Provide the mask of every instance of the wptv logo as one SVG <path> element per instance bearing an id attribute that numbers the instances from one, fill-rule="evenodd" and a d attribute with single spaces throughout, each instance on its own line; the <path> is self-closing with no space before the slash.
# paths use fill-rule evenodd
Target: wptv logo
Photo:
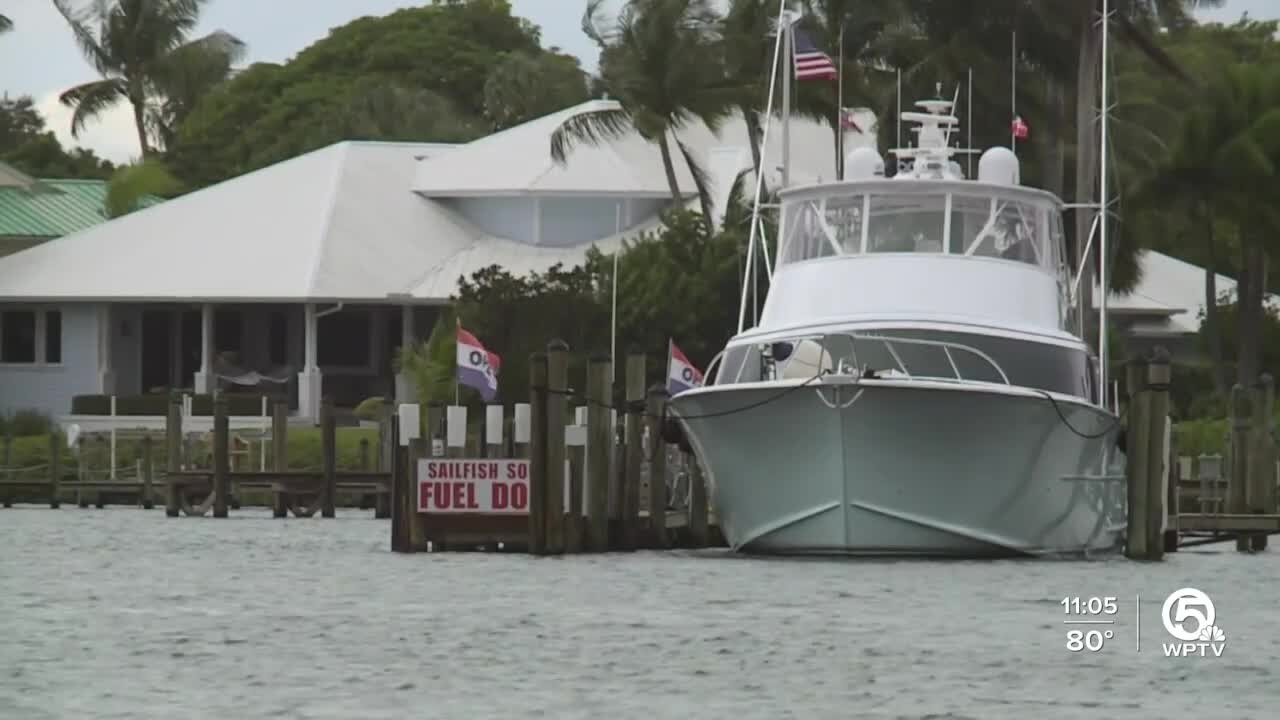
<path id="1" fill-rule="evenodd" d="M 1225 649 L 1225 635 L 1222 629 L 1215 625 L 1216 611 L 1214 604 L 1206 594 L 1197 589 L 1188 587 L 1177 590 L 1170 594 L 1163 603 L 1161 620 L 1167 632 L 1181 643 L 1161 643 L 1165 657 L 1213 656 L 1220 657 Z"/>

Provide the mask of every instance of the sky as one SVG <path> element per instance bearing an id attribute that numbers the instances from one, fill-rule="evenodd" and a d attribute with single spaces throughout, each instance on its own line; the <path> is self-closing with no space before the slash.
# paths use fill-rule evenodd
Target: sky
<path id="1" fill-rule="evenodd" d="M 84 146 L 115 162 L 129 162 L 139 154 L 130 111 L 123 103 L 84 128 L 77 140 L 70 136 L 70 111 L 56 101 L 61 91 L 97 77 L 83 58 L 64 20 L 47 0 L 0 0 L 0 12 L 14 21 L 14 31 L 0 37 L 0 91 L 13 96 L 30 95 L 65 147 Z M 208 0 L 197 35 L 224 28 L 248 44 L 247 62 L 283 62 L 327 34 L 330 29 L 365 15 L 383 16 L 397 9 L 425 4 L 408 0 Z M 594 71 L 598 57 L 594 44 L 580 31 L 586 0 L 511 0 L 513 11 L 542 27 L 543 46 L 555 46 L 580 58 L 585 69 Z M 1280 0 L 1226 0 L 1224 8 L 1200 11 L 1197 16 L 1206 21 L 1235 22 L 1245 11 L 1254 19 L 1280 18 Z"/>

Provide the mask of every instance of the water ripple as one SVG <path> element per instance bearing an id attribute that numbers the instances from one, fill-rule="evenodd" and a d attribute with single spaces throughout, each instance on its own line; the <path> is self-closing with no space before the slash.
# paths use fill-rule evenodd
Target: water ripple
<path id="1" fill-rule="evenodd" d="M 341 512 L 338 519 L 273 520 L 266 511 L 243 510 L 227 521 L 165 518 L 159 510 L 0 510 L 0 718 L 55 720 L 63 718 L 295 718 L 309 720 L 418 717 L 673 718 L 1079 718 L 1109 716 L 1227 718 L 1272 717 L 1280 619 L 1277 553 L 1244 556 L 1220 551 L 1178 553 L 1159 565 L 1110 560 L 1079 562 L 790 561 L 732 556 L 720 551 L 619 554 L 552 559 L 472 554 L 405 557 L 388 553 L 388 525 L 367 513 Z M 1229 641 L 1223 658 L 1164 658 L 1157 643 L 1166 640 L 1157 615 L 1166 593 L 1189 584 L 1210 593 Z M 1061 598 L 1067 596 L 1116 595 L 1115 637 L 1098 653 L 1066 651 Z M 1142 653 L 1134 652 L 1134 597 L 1142 594 Z"/>

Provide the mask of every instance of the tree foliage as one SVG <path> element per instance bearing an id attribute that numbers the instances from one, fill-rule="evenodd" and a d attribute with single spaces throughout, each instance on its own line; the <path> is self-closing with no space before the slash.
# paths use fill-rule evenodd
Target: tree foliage
<path id="1" fill-rule="evenodd" d="M 513 16 L 508 0 L 451 0 L 400 10 L 383 17 L 363 17 L 337 28 L 284 64 L 257 63 L 202 97 L 179 130 L 169 159 L 177 175 L 193 187 L 202 187 L 340 141 L 350 139 L 462 142 L 587 99 L 586 79 L 574 58 L 541 48 L 539 30 L 527 21 Z"/>
<path id="2" fill-rule="evenodd" d="M 23 96 L 16 99 L 0 98 L 0 159 L 30 176 L 38 178 L 108 178 L 114 169 L 111 163 L 95 155 L 92 151 L 79 148 L 68 150 L 63 148 L 52 131 L 48 130 L 44 119 L 36 109 L 30 97 Z"/>

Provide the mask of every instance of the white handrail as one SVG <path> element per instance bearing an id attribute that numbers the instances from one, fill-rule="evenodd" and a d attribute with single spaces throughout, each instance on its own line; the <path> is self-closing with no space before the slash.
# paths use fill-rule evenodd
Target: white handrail
<path id="1" fill-rule="evenodd" d="M 864 340 L 882 343 L 897 364 L 899 370 L 909 378 L 915 378 L 895 348 L 896 344 L 912 345 L 938 348 L 942 350 L 955 375 L 955 380 L 962 382 L 968 381 L 960 371 L 951 351 L 960 351 L 976 357 L 991 367 L 1005 385 L 1011 385 L 1009 378 L 998 362 L 986 353 L 974 347 L 950 341 L 920 338 L 905 338 L 876 334 L 854 333 L 830 333 L 822 336 L 824 341 L 827 337 L 846 337 L 853 341 Z M 857 366 L 855 345 L 851 345 L 851 349 L 855 356 L 854 366 Z"/>

